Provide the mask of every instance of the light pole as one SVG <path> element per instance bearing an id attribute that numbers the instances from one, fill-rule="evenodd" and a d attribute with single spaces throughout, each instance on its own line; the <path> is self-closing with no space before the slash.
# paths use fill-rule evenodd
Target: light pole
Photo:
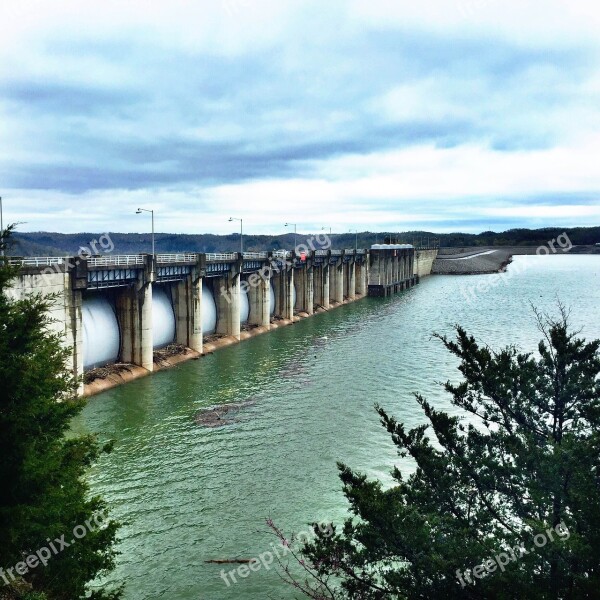
<path id="1" fill-rule="evenodd" d="M 355 254 L 357 250 L 357 248 L 358 230 L 351 230 L 348 232 L 354 232 L 355 234 Z"/>
<path id="2" fill-rule="evenodd" d="M 293 223 L 287 223 L 286 222 L 285 227 L 292 226 L 293 224 L 294 228 L 294 253 L 297 246 L 296 242 L 297 236 L 297 224 Z"/>
<path id="3" fill-rule="evenodd" d="M 136 214 L 140 214 L 143 212 L 147 212 L 151 213 L 152 227 L 152 256 L 155 257 L 155 243 L 154 222 L 154 210 L 148 209 L 138 208 L 136 212 Z"/>
<path id="4" fill-rule="evenodd" d="M 240 221 L 240 251 L 243 256 L 243 220 L 242 218 L 238 218 L 230 217 L 228 222 L 236 221 Z"/>

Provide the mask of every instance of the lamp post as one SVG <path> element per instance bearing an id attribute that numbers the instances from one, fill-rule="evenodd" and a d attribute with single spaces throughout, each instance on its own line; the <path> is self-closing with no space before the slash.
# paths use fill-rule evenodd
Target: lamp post
<path id="1" fill-rule="evenodd" d="M 297 246 L 296 242 L 297 236 L 297 224 L 293 223 L 287 223 L 286 222 L 285 227 L 292 226 L 293 224 L 294 230 L 294 253 Z"/>
<path id="2" fill-rule="evenodd" d="M 228 222 L 236 221 L 240 221 L 240 251 L 243 256 L 243 220 L 242 218 L 238 218 L 230 217 Z"/>
<path id="3" fill-rule="evenodd" d="M 143 212 L 147 212 L 151 213 L 152 231 L 152 256 L 155 257 L 155 243 L 154 222 L 154 210 L 148 209 L 138 208 L 136 212 L 136 214 L 140 214 Z"/>
<path id="4" fill-rule="evenodd" d="M 358 245 L 357 241 L 358 237 L 358 230 L 351 230 L 348 232 L 354 232 L 355 234 L 355 254 L 357 250 L 357 245 Z"/>

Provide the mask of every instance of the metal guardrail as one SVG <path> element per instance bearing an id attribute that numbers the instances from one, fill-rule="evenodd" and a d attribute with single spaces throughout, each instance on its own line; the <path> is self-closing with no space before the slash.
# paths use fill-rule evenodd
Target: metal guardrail
<path id="1" fill-rule="evenodd" d="M 63 264 L 65 260 L 63 257 L 20 257 L 16 258 L 9 258 L 8 263 L 12 265 L 33 266 L 37 267 L 54 265 Z"/>
<path id="2" fill-rule="evenodd" d="M 142 265 L 144 264 L 144 257 L 141 255 L 115 255 L 113 256 L 108 256 L 96 258 L 90 258 L 87 260 L 88 266 L 94 267 L 109 266 L 119 266 Z"/>
<path id="3" fill-rule="evenodd" d="M 206 261 L 229 261 L 237 259 L 237 253 L 206 253 Z"/>
<path id="4" fill-rule="evenodd" d="M 107 256 L 88 258 L 87 262 L 89 267 L 129 266 L 144 265 L 144 255 L 107 255 Z M 8 257 L 8 264 L 15 265 L 41 267 L 64 264 L 66 259 L 62 257 Z M 177 253 L 175 254 L 160 254 L 156 256 L 157 263 L 178 263 L 182 262 L 195 263 L 198 255 L 191 253 Z M 207 262 L 232 261 L 237 260 L 239 253 L 206 253 Z M 245 252 L 242 257 L 246 260 L 266 260 L 269 252 Z M 292 258 L 292 252 L 285 250 L 277 250 L 271 254 L 276 258 Z M 365 249 L 345 249 L 345 254 L 365 254 Z M 319 249 L 314 251 L 316 256 L 327 256 L 328 250 Z M 331 254 L 335 256 L 341 255 L 342 250 L 331 250 Z"/>
<path id="5" fill-rule="evenodd" d="M 195 263 L 197 259 L 197 255 L 190 253 L 183 253 L 179 254 L 158 254 L 156 257 L 158 263 L 167 263 L 184 262 Z"/>

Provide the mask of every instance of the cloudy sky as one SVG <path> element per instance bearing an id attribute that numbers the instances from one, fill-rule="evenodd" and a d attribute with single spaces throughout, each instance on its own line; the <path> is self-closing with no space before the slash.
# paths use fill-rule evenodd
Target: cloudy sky
<path id="1" fill-rule="evenodd" d="M 286 221 L 297 223 L 299 232 L 331 226 L 335 231 L 427 229 L 437 231 L 477 231 L 515 227 L 599 225 L 600 216 L 600 5 L 592 0 L 250 0 L 102 0 L 4 0 L 0 5 L 0 184 L 5 221 L 22 221 L 21 231 L 148 231 L 148 217 L 134 215 L 137 206 L 156 209 L 157 231 L 230 233 L 229 216 L 243 217 L 247 232 L 280 234 Z"/>

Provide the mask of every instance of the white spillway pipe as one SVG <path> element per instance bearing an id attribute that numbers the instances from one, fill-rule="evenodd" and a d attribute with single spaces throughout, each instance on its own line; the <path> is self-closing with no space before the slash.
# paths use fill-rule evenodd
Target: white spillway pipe
<path id="1" fill-rule="evenodd" d="M 115 310 L 107 298 L 100 296 L 84 299 L 82 304 L 84 369 L 90 369 L 115 362 L 118 358 L 120 347 L 120 332 Z"/>
<path id="2" fill-rule="evenodd" d="M 273 316 L 275 312 L 275 293 L 272 281 L 271 283 L 270 288 L 270 315 Z"/>
<path id="3" fill-rule="evenodd" d="M 153 344 L 154 348 L 158 348 L 163 347 L 171 343 L 175 340 L 175 317 L 173 307 L 170 299 L 165 290 L 158 286 L 154 286 L 152 293 L 152 313 L 153 335 Z"/>
<path id="4" fill-rule="evenodd" d="M 240 323 L 247 323 L 248 319 L 249 319 L 250 309 L 248 293 L 244 288 L 245 286 L 240 288 Z"/>
<path id="5" fill-rule="evenodd" d="M 217 324 L 217 310 L 215 301 L 211 289 L 205 285 L 202 292 L 202 304 L 201 308 L 202 312 L 202 331 L 203 335 L 209 335 L 215 333 Z"/>

